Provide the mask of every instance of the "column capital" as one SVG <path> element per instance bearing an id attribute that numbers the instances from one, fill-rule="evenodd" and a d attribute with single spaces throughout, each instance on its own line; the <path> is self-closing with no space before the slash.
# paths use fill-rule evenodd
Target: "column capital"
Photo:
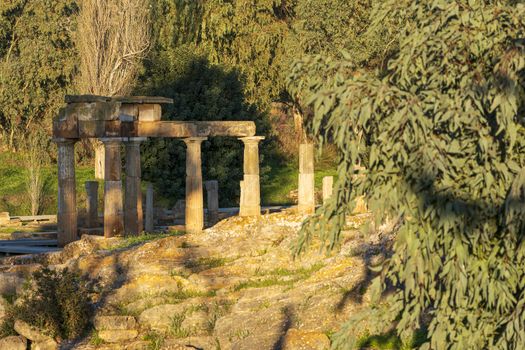
<path id="1" fill-rule="evenodd" d="M 146 137 L 128 137 L 126 138 L 122 138 L 122 141 L 127 144 L 130 143 L 135 143 L 140 144 L 140 143 L 148 140 L 148 138 Z"/>
<path id="2" fill-rule="evenodd" d="M 261 141 L 265 139 L 265 137 L 263 136 L 248 136 L 250 137 L 245 137 L 237 138 L 246 144 L 249 144 L 258 143 Z"/>
<path id="3" fill-rule="evenodd" d="M 199 143 L 199 144 L 208 139 L 207 137 L 187 137 L 189 138 L 185 138 L 181 139 L 188 145 L 188 144 L 192 144 Z"/>
<path id="4" fill-rule="evenodd" d="M 116 137 L 109 137 L 105 138 L 99 138 L 98 140 L 102 142 L 104 144 L 120 143 L 119 144 L 124 141 L 125 141 L 126 138 Z"/>
<path id="5" fill-rule="evenodd" d="M 73 144 L 80 140 L 76 139 L 62 138 L 54 138 L 53 137 L 52 142 L 59 144 L 59 143 L 68 144 Z"/>

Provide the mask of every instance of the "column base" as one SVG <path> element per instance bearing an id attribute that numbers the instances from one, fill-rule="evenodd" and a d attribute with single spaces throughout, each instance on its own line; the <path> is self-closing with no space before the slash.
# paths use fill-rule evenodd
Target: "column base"
<path id="1" fill-rule="evenodd" d="M 77 215 L 76 211 L 71 213 L 63 213 L 59 214 L 58 219 L 59 224 L 57 237 L 58 239 L 58 246 L 63 247 L 68 244 L 77 240 L 78 240 Z"/>
<path id="2" fill-rule="evenodd" d="M 241 209 L 240 207 L 239 216 L 243 217 L 252 216 L 261 216 L 261 207 L 259 206 L 242 206 Z"/>

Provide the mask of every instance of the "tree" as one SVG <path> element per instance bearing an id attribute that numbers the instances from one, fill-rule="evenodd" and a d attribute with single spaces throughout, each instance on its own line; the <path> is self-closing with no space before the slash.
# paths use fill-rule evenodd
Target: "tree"
<path id="1" fill-rule="evenodd" d="M 381 331 L 395 320 L 398 333 L 405 339 L 418 327 L 428 326 L 428 341 L 421 349 L 521 349 L 525 341 L 525 322 L 523 309 L 525 301 L 525 254 L 523 197 L 525 192 L 525 131 L 521 116 L 524 110 L 525 47 L 522 39 L 525 32 L 525 6 L 505 1 L 410 1 L 388 0 L 375 10 L 375 27 L 385 20 L 402 19 L 406 22 L 399 38 L 399 52 L 390 60 L 386 71 L 354 73 L 350 59 L 326 62 L 319 58 L 297 64 L 290 80 L 292 90 L 303 97 L 316 112 L 312 125 L 322 142 L 330 135 L 341 151 L 341 162 L 335 199 L 318 212 L 318 217 L 306 224 L 297 247 L 299 252 L 317 231 L 329 249 L 336 247 L 345 216 L 351 212 L 354 198 L 364 193 L 375 216 L 396 218 L 399 227 L 391 258 L 386 260 L 372 286 L 377 297 L 389 287 L 395 290 L 367 314 L 376 316 L 373 331 Z M 335 347 L 351 348 L 354 343 L 357 317 L 338 334 Z M 357 163 L 365 165 L 366 170 L 360 171 L 353 166 Z M 423 314 L 431 321 L 422 324 Z M 298 85 L 294 82 L 307 75 Z"/>
<path id="2" fill-rule="evenodd" d="M 80 74 L 77 81 L 78 88 L 81 93 L 108 96 L 125 95 L 131 92 L 142 64 L 142 60 L 146 55 L 150 46 L 150 24 L 147 3 L 140 0 L 82 0 L 78 20 L 78 27 L 76 40 L 80 61 Z M 95 142 L 95 173 L 97 178 L 103 178 L 104 148 L 100 142 Z"/>
<path id="3" fill-rule="evenodd" d="M 43 124 L 49 131 L 51 124 L 51 119 L 56 115 L 66 93 L 70 89 L 71 83 L 75 75 L 75 50 L 71 35 L 75 25 L 74 16 L 77 9 L 74 1 L 54 0 L 37 1 L 21 0 L 10 0 L 0 2 L 0 130 L 10 150 L 15 148 L 17 133 L 23 134 L 32 128 Z"/>

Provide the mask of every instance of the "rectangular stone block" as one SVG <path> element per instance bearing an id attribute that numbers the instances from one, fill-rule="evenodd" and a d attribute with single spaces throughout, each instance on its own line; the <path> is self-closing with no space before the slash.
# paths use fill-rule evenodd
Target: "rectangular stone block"
<path id="1" fill-rule="evenodd" d="M 324 178 L 323 176 L 322 187 L 322 191 L 323 203 L 327 203 L 325 202 L 332 196 L 333 190 L 333 176 L 325 176 Z"/>
<path id="2" fill-rule="evenodd" d="M 116 102 L 102 102 L 99 101 L 95 102 L 91 102 L 71 103 L 66 106 L 65 114 L 68 119 L 73 116 L 77 118 L 79 122 L 80 121 L 103 120 L 118 120 L 120 105 L 120 103 Z"/>
<path id="3" fill-rule="evenodd" d="M 9 212 L 0 212 L 0 225 L 8 225 L 10 222 L 10 217 Z"/>
<path id="4" fill-rule="evenodd" d="M 160 104 L 140 104 L 142 105 L 138 105 L 138 120 L 142 122 L 143 121 L 160 121 L 162 113 Z"/>
<path id="5" fill-rule="evenodd" d="M 315 187 L 314 176 L 313 172 L 308 174 L 299 174 L 298 199 L 298 209 L 300 213 L 307 214 L 312 214 L 315 210 Z"/>

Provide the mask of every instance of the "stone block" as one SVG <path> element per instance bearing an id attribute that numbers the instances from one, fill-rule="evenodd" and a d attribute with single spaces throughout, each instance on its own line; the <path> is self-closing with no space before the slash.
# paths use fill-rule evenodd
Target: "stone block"
<path id="1" fill-rule="evenodd" d="M 27 341 L 24 337 L 20 336 L 11 336 L 0 339 L 0 349 L 11 350 L 26 350 L 27 348 Z"/>
<path id="2" fill-rule="evenodd" d="M 58 345 L 56 341 L 50 337 L 46 335 L 44 335 L 41 331 L 34 327 L 21 320 L 15 320 L 14 328 L 17 333 L 30 340 L 34 343 L 31 349 L 49 350 L 53 350 L 58 349 Z"/>
<path id="3" fill-rule="evenodd" d="M 117 343 L 131 340 L 135 339 L 138 335 L 138 331 L 136 330 L 103 330 L 98 332 L 99 337 L 105 341 L 109 343 Z"/>
<path id="4" fill-rule="evenodd" d="M 323 176 L 322 187 L 322 195 L 323 203 L 326 203 L 328 199 L 332 196 L 333 192 L 333 176 L 325 176 L 324 178 Z"/>
<path id="5" fill-rule="evenodd" d="M 4 272 L 0 274 L 0 295 L 12 295 L 17 293 L 20 289 L 24 283 L 25 279 L 19 275 L 15 273 Z"/>
<path id="6" fill-rule="evenodd" d="M 0 212 L 0 225 L 8 225 L 10 222 L 10 217 L 9 212 Z"/>
<path id="7" fill-rule="evenodd" d="M 139 121 L 143 122 L 154 121 L 159 121 L 161 118 L 161 106 L 158 104 L 143 104 L 138 106 L 138 117 Z"/>

